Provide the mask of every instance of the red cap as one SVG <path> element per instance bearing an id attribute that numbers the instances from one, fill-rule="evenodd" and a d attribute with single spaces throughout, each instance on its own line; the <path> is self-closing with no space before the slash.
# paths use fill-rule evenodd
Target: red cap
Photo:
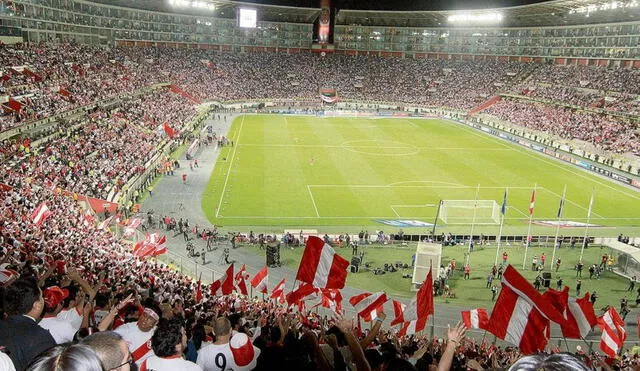
<path id="1" fill-rule="evenodd" d="M 69 292 L 68 289 L 62 289 L 56 285 L 51 287 L 47 288 L 43 291 L 43 296 L 46 306 L 51 309 L 55 308 L 61 302 L 69 296 Z"/>

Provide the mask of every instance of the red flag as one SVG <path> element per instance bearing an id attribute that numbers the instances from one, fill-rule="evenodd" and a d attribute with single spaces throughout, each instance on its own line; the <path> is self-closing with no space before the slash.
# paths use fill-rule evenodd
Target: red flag
<path id="1" fill-rule="evenodd" d="M 384 304 L 388 299 L 384 292 L 379 292 L 374 294 L 368 293 L 364 293 L 350 298 L 349 303 L 355 308 L 357 315 L 361 317 L 365 322 L 369 322 L 376 318 Z"/>
<path id="2" fill-rule="evenodd" d="M 481 308 L 477 308 L 479 309 L 475 309 L 467 311 L 462 311 L 462 319 L 465 325 L 469 329 L 487 329 L 489 321 L 488 315 L 485 309 Z"/>
<path id="3" fill-rule="evenodd" d="M 176 135 L 176 131 L 166 122 L 163 124 L 163 128 L 165 132 L 170 139 L 174 137 Z"/>
<path id="4" fill-rule="evenodd" d="M 318 290 L 310 284 L 306 283 L 298 283 L 297 287 L 296 287 L 288 294 L 286 296 L 287 303 L 290 305 L 297 304 L 302 301 L 308 300 L 312 298 L 315 298 Z"/>
<path id="5" fill-rule="evenodd" d="M 39 206 L 34 210 L 30 217 L 34 224 L 40 227 L 47 218 L 52 215 L 52 213 L 47 206 L 45 202 L 41 202 Z"/>
<path id="6" fill-rule="evenodd" d="M 296 277 L 297 280 L 311 284 L 315 287 L 320 288 L 335 288 L 339 289 L 344 287 L 347 275 L 348 261 L 337 254 L 334 249 L 319 238 L 311 235 L 307 240 L 305 249 Z"/>
<path id="7" fill-rule="evenodd" d="M 391 322 L 395 324 L 402 322 L 401 316 L 402 317 L 403 310 L 407 307 L 404 304 L 396 300 L 392 300 L 393 307 L 395 316 L 393 321 Z"/>
<path id="8" fill-rule="evenodd" d="M 246 265 L 243 264 L 241 268 L 235 276 L 235 280 L 237 289 L 239 290 L 242 295 L 248 295 L 247 287 L 246 286 L 245 280 L 249 277 L 246 272 Z"/>
<path id="9" fill-rule="evenodd" d="M 285 285 L 285 279 L 283 278 L 274 288 L 270 297 L 272 298 L 276 298 L 280 297 L 284 295 Z"/>
<path id="10" fill-rule="evenodd" d="M 200 279 L 197 283 L 196 292 L 196 303 L 200 303 L 202 299 L 202 296 L 201 283 Z"/>
<path id="11" fill-rule="evenodd" d="M 590 331 L 597 323 L 597 318 L 587 292 L 583 298 L 577 299 L 569 297 L 569 288 L 565 286 L 564 291 L 559 291 L 552 289 L 548 289 L 542 296 L 549 300 L 554 306 L 566 319 L 565 323 L 560 324 L 562 332 L 564 337 L 574 339 L 581 339 L 587 336 Z"/>
<path id="12" fill-rule="evenodd" d="M 19 272 L 16 271 L 12 269 L 6 268 L 9 264 L 7 263 L 6 264 L 0 265 L 0 286 L 11 280 L 20 276 Z"/>
<path id="13" fill-rule="evenodd" d="M 432 272 L 431 268 L 424 282 L 414 298 L 409 305 L 406 306 L 401 315 L 389 324 L 392 326 L 401 322 L 403 322 L 403 326 L 397 335 L 401 336 L 413 334 L 422 330 L 426 327 L 428 317 L 434 313 L 433 294 L 433 284 Z"/>
<path id="14" fill-rule="evenodd" d="M 232 263 L 227 269 L 224 276 L 219 279 L 215 281 L 210 285 L 210 289 L 211 295 L 228 295 L 233 292 L 234 284 L 234 266 Z"/>
<path id="15" fill-rule="evenodd" d="M 535 202 L 535 188 L 532 193 L 530 202 L 529 213 L 530 216 L 533 215 Z"/>
<path id="16" fill-rule="evenodd" d="M 252 287 L 256 288 L 260 292 L 266 294 L 268 293 L 267 285 L 268 283 L 268 269 L 266 266 L 256 274 L 251 281 L 251 283 Z"/>
<path id="17" fill-rule="evenodd" d="M 600 349 L 604 352 L 611 358 L 615 358 L 622 346 L 626 338 L 626 332 L 624 328 L 624 322 L 617 312 L 613 307 L 610 307 L 608 311 L 602 316 L 598 318 L 598 323 L 602 330 L 602 334 L 600 344 Z"/>
<path id="18" fill-rule="evenodd" d="M 523 277 L 509 264 L 504 273 L 502 280 L 502 289 L 491 314 L 489 326 L 487 330 L 499 338 L 519 346 L 522 353 L 529 354 L 545 349 L 548 339 L 548 332 L 550 328 L 550 320 L 562 325 L 565 321 L 561 313 L 546 299 Z M 540 337 L 541 332 L 546 335 Z"/>

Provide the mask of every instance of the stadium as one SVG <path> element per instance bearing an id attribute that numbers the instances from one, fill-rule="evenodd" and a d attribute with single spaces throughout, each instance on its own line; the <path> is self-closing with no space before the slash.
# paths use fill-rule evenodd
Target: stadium
<path id="1" fill-rule="evenodd" d="M 640 101 L 640 2 L 635 0 L 463 1 L 384 2 L 357 1 L 95 0 L 0 0 L 0 70 L 2 110 L 0 129 L 0 370 L 115 370 L 430 369 L 514 369 L 556 367 L 564 369 L 634 369 L 639 365 L 640 289 Z"/>

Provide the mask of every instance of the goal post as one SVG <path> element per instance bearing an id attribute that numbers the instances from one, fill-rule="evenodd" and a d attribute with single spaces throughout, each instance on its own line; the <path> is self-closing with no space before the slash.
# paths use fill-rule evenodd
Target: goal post
<path id="1" fill-rule="evenodd" d="M 499 204 L 494 200 L 443 200 L 441 206 L 439 217 L 445 224 L 450 225 L 461 224 L 465 225 L 474 223 L 479 225 L 486 224 L 484 225 L 500 224 L 500 217 L 501 213 Z"/>

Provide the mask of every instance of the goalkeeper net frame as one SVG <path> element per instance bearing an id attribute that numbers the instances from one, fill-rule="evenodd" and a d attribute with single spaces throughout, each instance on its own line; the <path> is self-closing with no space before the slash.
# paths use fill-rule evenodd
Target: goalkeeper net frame
<path id="1" fill-rule="evenodd" d="M 500 224 L 501 207 L 495 200 L 442 200 L 439 217 L 446 225 L 459 225 L 476 224 L 493 225 Z"/>

